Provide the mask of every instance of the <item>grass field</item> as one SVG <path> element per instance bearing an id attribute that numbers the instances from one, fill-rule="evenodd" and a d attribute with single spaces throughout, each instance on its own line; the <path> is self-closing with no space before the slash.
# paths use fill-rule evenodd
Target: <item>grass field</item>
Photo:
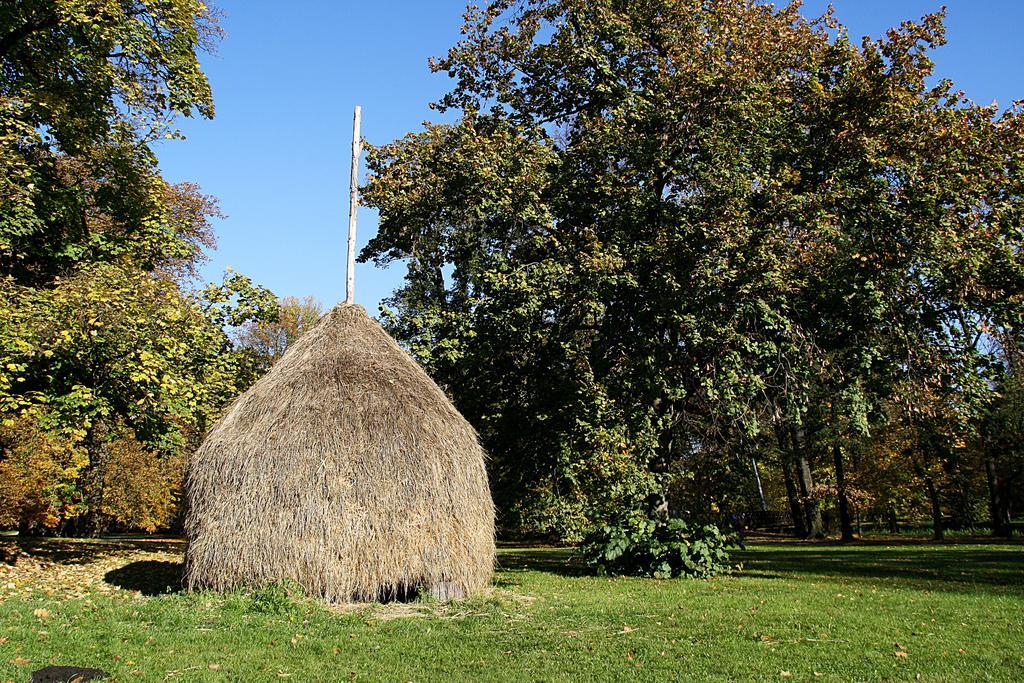
<path id="1" fill-rule="evenodd" d="M 789 680 L 1024 680 L 1024 549 L 1021 545 L 885 543 L 848 546 L 769 543 L 752 546 L 736 556 L 744 570 L 712 581 L 615 579 L 582 576 L 564 549 L 502 549 L 493 596 L 446 606 L 423 603 L 330 610 L 277 589 L 225 595 L 177 593 L 181 545 L 176 542 L 104 542 L 48 541 L 31 548 L 13 567 L 0 562 L 0 681 L 28 681 L 30 672 L 51 663 L 99 667 L 111 673 L 111 680 L 245 680 L 534 681 L 738 679 Z"/>

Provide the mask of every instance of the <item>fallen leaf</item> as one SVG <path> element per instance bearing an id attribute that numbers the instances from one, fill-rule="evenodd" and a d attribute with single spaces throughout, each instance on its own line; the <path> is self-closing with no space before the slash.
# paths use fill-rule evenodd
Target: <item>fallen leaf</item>
<path id="1" fill-rule="evenodd" d="M 47 609 L 43 608 L 38 608 L 33 611 L 34 616 L 39 619 L 45 619 L 49 617 L 51 613 Z"/>
<path id="2" fill-rule="evenodd" d="M 222 665 L 214 663 L 212 663 L 207 666 L 211 670 L 220 670 Z"/>
<path id="3" fill-rule="evenodd" d="M 622 631 L 618 632 L 621 634 L 627 634 L 635 631 L 638 629 L 628 626 L 629 625 L 624 625 Z"/>
<path id="4" fill-rule="evenodd" d="M 10 660 L 10 663 L 15 664 L 13 665 L 20 666 L 25 665 L 31 663 L 31 660 L 17 655 L 14 659 Z"/>
<path id="5" fill-rule="evenodd" d="M 791 672 L 787 671 L 780 671 L 780 676 L 786 678 L 788 678 L 792 676 Z"/>
<path id="6" fill-rule="evenodd" d="M 902 658 L 906 658 L 908 657 L 908 653 L 903 651 L 896 651 L 898 652 L 894 652 L 894 656 L 897 657 Z"/>

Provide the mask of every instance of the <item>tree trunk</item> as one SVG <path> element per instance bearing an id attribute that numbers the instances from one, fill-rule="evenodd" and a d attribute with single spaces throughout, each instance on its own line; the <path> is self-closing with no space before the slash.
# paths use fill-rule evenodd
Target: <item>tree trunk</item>
<path id="1" fill-rule="evenodd" d="M 898 534 L 898 522 L 895 508 L 891 504 L 887 508 L 887 517 L 889 532 L 893 534 Z"/>
<path id="2" fill-rule="evenodd" d="M 965 474 L 958 454 L 945 447 L 941 452 L 944 471 L 946 471 L 948 484 L 944 489 L 946 504 L 950 517 L 949 528 L 961 530 L 974 529 L 976 525 L 973 510 L 972 482 Z"/>
<path id="3" fill-rule="evenodd" d="M 751 456 L 751 462 L 759 497 L 762 512 L 768 512 L 768 507 L 758 466 L 757 459 Z"/>
<path id="4" fill-rule="evenodd" d="M 821 512 L 817 502 L 813 496 L 813 479 L 809 463 L 805 451 L 802 447 L 800 435 L 796 429 L 791 429 L 791 437 L 796 461 L 797 479 L 804 515 L 806 538 L 819 538 L 823 536 Z"/>
<path id="5" fill-rule="evenodd" d="M 944 540 L 944 528 L 941 503 L 938 490 L 932 477 L 926 475 L 925 480 L 926 488 L 932 508 L 933 526 L 933 539 L 939 541 Z"/>
<path id="6" fill-rule="evenodd" d="M 833 455 L 837 488 L 838 509 L 840 518 L 841 540 L 847 542 L 854 540 L 852 520 L 847 493 L 842 450 L 841 446 L 837 443 L 833 445 Z"/>
<path id="7" fill-rule="evenodd" d="M 84 514 L 68 523 L 66 530 L 67 535 L 93 537 L 98 536 L 106 530 L 101 513 L 103 501 L 105 471 L 108 458 L 108 447 L 106 442 L 107 430 L 106 426 L 102 421 L 98 421 L 89 429 L 86 439 L 86 448 L 90 459 L 86 477 L 86 510 Z"/>
<path id="8" fill-rule="evenodd" d="M 43 537 L 48 535 L 49 530 L 42 525 L 28 519 L 23 518 L 19 520 L 18 531 L 18 537 L 21 539 Z"/>
<path id="9" fill-rule="evenodd" d="M 792 517 L 794 534 L 800 538 L 807 537 L 807 532 L 804 517 L 794 478 L 793 465 L 793 458 L 786 428 L 777 425 L 776 433 L 779 449 L 779 459 L 784 481 L 787 499 Z"/>
<path id="10" fill-rule="evenodd" d="M 985 459 L 986 476 L 989 492 L 989 506 L 992 534 L 998 537 L 1009 537 L 1012 533 L 1012 528 L 1010 523 L 1008 499 L 1004 485 L 999 474 L 997 464 L 991 453 L 986 448 Z"/>

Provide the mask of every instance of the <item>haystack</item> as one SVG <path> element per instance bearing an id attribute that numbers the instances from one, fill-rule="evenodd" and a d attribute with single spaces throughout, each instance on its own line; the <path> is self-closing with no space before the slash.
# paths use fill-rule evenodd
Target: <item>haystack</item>
<path id="1" fill-rule="evenodd" d="M 184 580 L 187 589 L 224 589 L 294 580 L 310 594 L 330 602 L 385 600 L 424 590 L 444 599 L 478 593 L 488 585 L 494 560 L 494 511 L 478 436 L 431 379 L 359 306 L 341 303 L 298 340 L 261 380 L 241 396 L 212 430 L 187 466 L 185 481 L 187 547 Z"/>

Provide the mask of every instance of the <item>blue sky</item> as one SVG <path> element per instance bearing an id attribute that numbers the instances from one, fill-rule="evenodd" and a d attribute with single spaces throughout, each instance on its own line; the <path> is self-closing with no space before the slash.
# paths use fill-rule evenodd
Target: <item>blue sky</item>
<path id="1" fill-rule="evenodd" d="M 353 105 L 363 106 L 363 137 L 374 143 L 384 143 L 419 128 L 423 121 L 437 116 L 426 105 L 449 89 L 446 76 L 430 74 L 426 59 L 441 54 L 458 39 L 464 0 L 379 0 L 372 2 L 345 0 L 221 0 L 227 37 L 216 54 L 202 61 L 213 86 L 218 116 L 213 120 L 183 120 L 181 128 L 187 140 L 163 142 L 157 149 L 166 178 L 199 182 L 204 191 L 219 198 L 227 218 L 216 223 L 219 245 L 202 273 L 207 280 L 218 280 L 226 266 L 236 269 L 283 296 L 313 295 L 329 306 L 344 298 L 349 149 Z M 1024 96 L 1024 44 L 1017 35 L 1024 24 L 1024 0 L 947 0 L 949 44 L 935 54 L 938 76 L 949 77 L 976 102 L 1006 104 Z M 942 4 L 931 0 L 832 0 L 839 17 L 854 36 L 877 35 L 906 18 L 917 18 Z M 371 312 L 400 283 L 404 268 L 397 264 L 385 272 L 365 263 L 356 267 L 356 300 Z M 364 208 L 360 209 L 359 242 L 361 247 L 376 232 L 376 215 Z M 829 4 L 824 0 L 807 0 L 805 13 L 817 15 Z"/>

